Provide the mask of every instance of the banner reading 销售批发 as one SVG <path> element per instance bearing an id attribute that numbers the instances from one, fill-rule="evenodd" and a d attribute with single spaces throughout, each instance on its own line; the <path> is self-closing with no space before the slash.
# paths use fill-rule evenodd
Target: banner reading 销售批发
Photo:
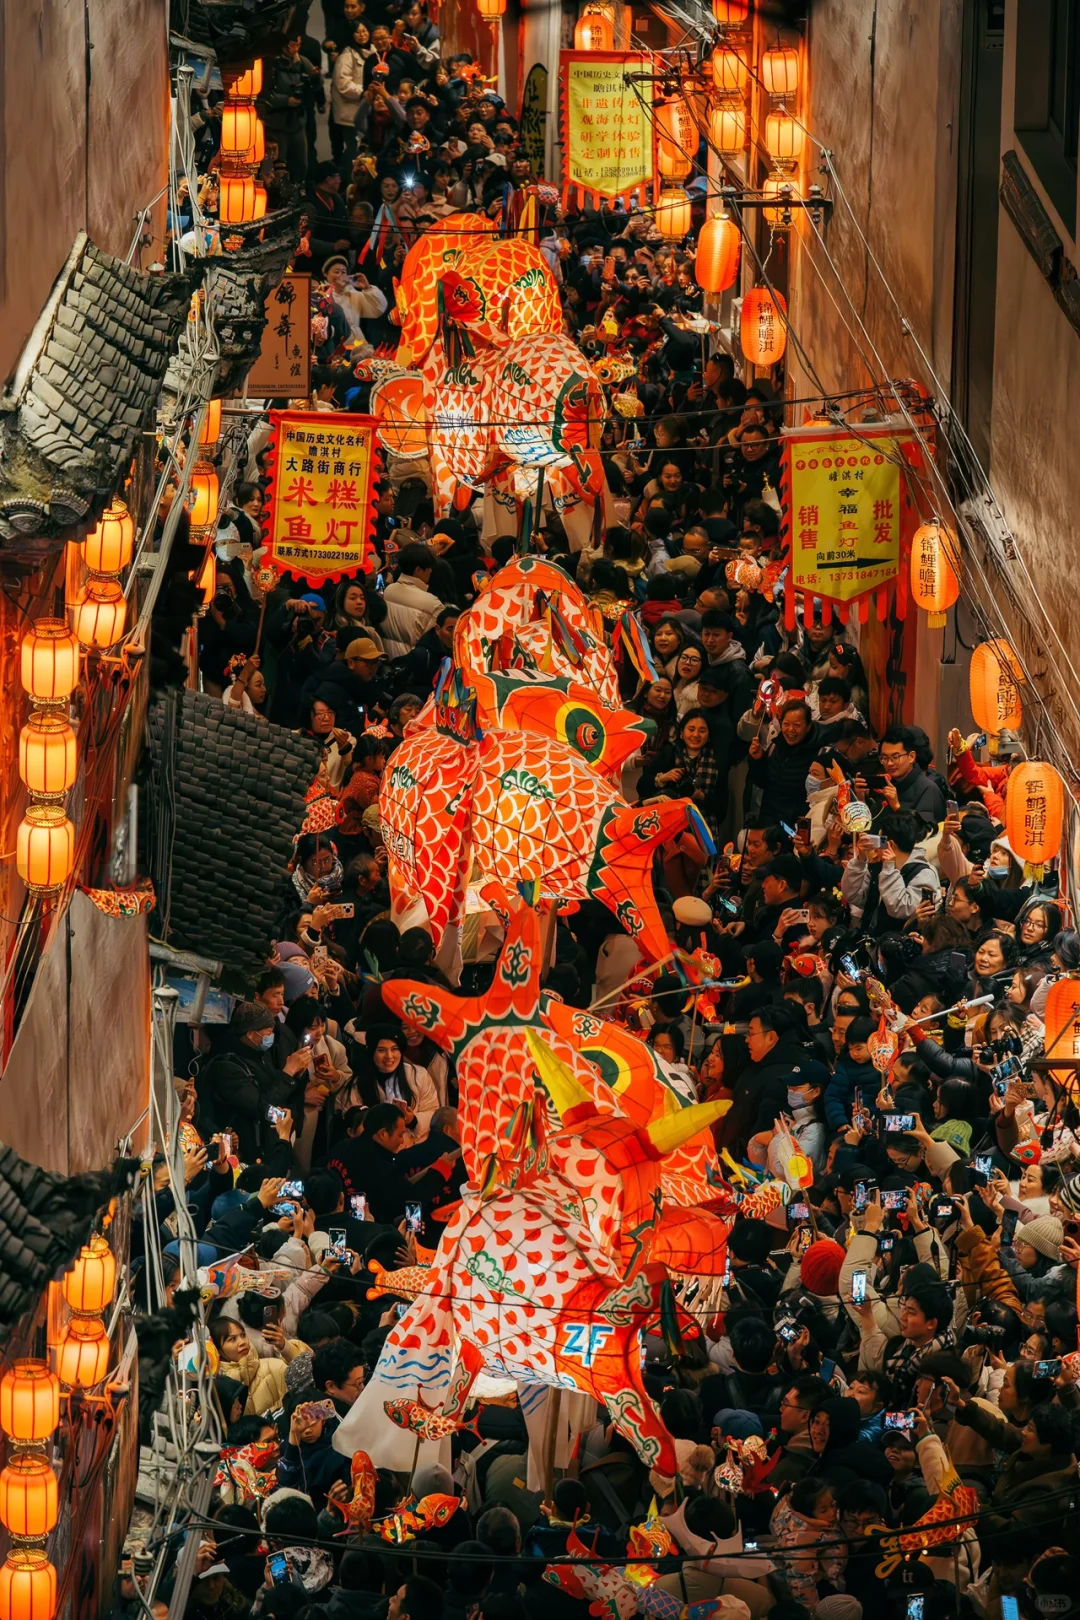
<path id="1" fill-rule="evenodd" d="M 564 196 L 574 186 L 594 199 L 628 198 L 636 192 L 643 202 L 646 184 L 652 179 L 654 136 L 650 58 L 639 53 L 580 51 L 560 52 L 560 95 L 562 112 Z"/>
<path id="2" fill-rule="evenodd" d="M 808 427 L 784 434 L 781 470 L 781 502 L 789 571 L 785 594 L 785 619 L 793 627 L 801 595 L 805 612 L 815 597 L 834 604 L 845 619 L 850 605 L 880 592 L 879 606 L 884 607 L 890 587 L 896 586 L 896 606 L 902 617 L 906 601 L 906 580 L 900 564 L 910 541 L 915 513 L 908 489 L 911 470 L 920 464 L 921 454 L 912 434 L 906 428 L 861 424 L 855 432 Z"/>

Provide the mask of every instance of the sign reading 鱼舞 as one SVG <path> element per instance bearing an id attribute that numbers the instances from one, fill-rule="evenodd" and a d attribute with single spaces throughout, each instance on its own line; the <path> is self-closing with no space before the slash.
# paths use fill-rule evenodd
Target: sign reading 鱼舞
<path id="1" fill-rule="evenodd" d="M 641 192 L 653 174 L 652 84 L 649 80 L 649 58 L 637 53 L 564 51 L 560 53 L 560 84 L 563 128 L 564 194 L 573 186 L 595 198 L 613 199 Z"/>
<path id="2" fill-rule="evenodd" d="M 269 549 L 266 562 L 280 573 L 289 571 L 312 582 L 328 582 L 362 570 L 374 521 L 378 467 L 375 438 L 375 418 L 342 413 L 300 412 L 271 412 L 271 483 L 264 525 Z"/>
<path id="3" fill-rule="evenodd" d="M 310 275 L 286 274 L 266 298 L 267 325 L 264 330 L 259 354 L 248 376 L 247 386 L 249 397 L 296 399 L 307 396 L 310 390 L 311 338 L 310 303 Z"/>
<path id="4" fill-rule="evenodd" d="M 898 579 L 902 545 L 908 538 L 911 511 L 902 462 L 911 459 L 911 434 L 867 426 L 854 434 L 844 431 L 796 430 L 784 437 L 782 478 L 784 521 L 790 567 L 786 606 L 790 622 L 794 623 L 796 593 L 845 605 L 885 588 Z"/>

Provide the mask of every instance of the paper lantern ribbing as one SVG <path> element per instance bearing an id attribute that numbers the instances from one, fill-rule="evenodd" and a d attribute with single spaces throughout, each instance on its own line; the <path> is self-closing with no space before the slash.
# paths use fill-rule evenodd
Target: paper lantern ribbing
<path id="1" fill-rule="evenodd" d="M 668 241 L 679 241 L 689 233 L 692 223 L 692 203 L 686 191 L 679 187 L 670 187 L 662 190 L 655 206 L 655 224 L 661 235 Z"/>
<path id="2" fill-rule="evenodd" d="M 0 1570 L 0 1620 L 52 1620 L 56 1608 L 57 1590 L 57 1570 L 44 1553 L 33 1549 L 19 1549 L 10 1552 Z"/>
<path id="3" fill-rule="evenodd" d="M 395 355 L 399 363 L 406 366 L 423 358 L 435 340 L 439 321 L 439 283 L 443 274 L 460 263 L 471 247 L 473 234 L 493 236 L 496 230 L 495 224 L 484 215 L 460 213 L 447 216 L 439 226 L 423 231 L 406 256 L 395 289 L 396 311 L 401 328 L 401 340 Z"/>
<path id="4" fill-rule="evenodd" d="M 90 531 L 80 547 L 82 558 L 89 572 L 108 575 L 118 574 L 130 562 L 133 550 L 135 526 L 125 502 L 114 498 L 96 526 Z"/>
<path id="5" fill-rule="evenodd" d="M 960 591 L 957 540 L 953 532 L 935 520 L 917 528 L 912 540 L 910 563 L 910 583 L 912 600 L 928 614 L 927 622 L 930 627 L 939 627 L 945 624 L 948 610 L 958 599 Z"/>
<path id="6" fill-rule="evenodd" d="M 23 637 L 20 649 L 20 670 L 23 689 L 40 703 L 57 703 L 71 695 L 79 681 L 80 651 L 78 640 L 62 619 L 43 618 L 36 621 Z"/>
<path id="7" fill-rule="evenodd" d="M 1026 761 L 1016 766 L 1009 776 L 1006 794 L 1006 831 L 1014 856 L 1023 863 L 1030 874 L 1040 872 L 1060 851 L 1064 817 L 1064 786 L 1054 766 L 1039 762 Z"/>
<path id="8" fill-rule="evenodd" d="M 59 1422 L 60 1404 L 60 1383 L 44 1361 L 32 1359 L 19 1359 L 0 1378 L 0 1427 L 8 1437 L 22 1444 L 43 1441 L 51 1435 Z"/>
<path id="9" fill-rule="evenodd" d="M 615 39 L 614 25 L 611 17 L 601 7 L 594 5 L 587 5 L 575 26 L 574 44 L 576 50 L 601 51 L 610 51 L 614 49 Z"/>
<path id="10" fill-rule="evenodd" d="M 793 47 L 776 46 L 764 52 L 761 59 L 761 79 L 765 91 L 772 96 L 789 98 L 796 94 L 799 82 L 799 52 Z"/>
<path id="11" fill-rule="evenodd" d="M 704 292 L 714 296 L 733 286 L 738 274 L 741 243 L 741 232 L 737 224 L 725 214 L 706 220 L 699 235 L 695 264 L 695 279 Z"/>
<path id="12" fill-rule="evenodd" d="M 577 585 L 557 566 L 539 557 L 524 557 L 506 565 L 494 575 L 488 587 L 459 619 L 455 630 L 453 658 L 467 683 L 472 674 L 510 670 L 515 660 L 515 639 L 519 631 L 537 624 L 550 631 L 552 674 L 565 675 L 589 687 L 608 705 L 617 706 L 621 700 L 611 655 L 604 641 L 603 625 Z M 561 657 L 569 662 L 565 669 L 560 662 Z"/>
<path id="13" fill-rule="evenodd" d="M 45 1538 L 55 1527 L 58 1517 L 58 1489 L 56 1475 L 45 1457 L 36 1452 L 20 1453 L 16 1452 L 0 1474 L 0 1520 L 12 1536 L 33 1539 Z"/>
<path id="14" fill-rule="evenodd" d="M 747 83 L 748 71 L 745 59 L 735 50 L 726 46 L 717 46 L 712 53 L 710 63 L 714 84 L 721 93 L 727 95 L 742 95 Z"/>
<path id="15" fill-rule="evenodd" d="M 992 751 L 996 751 L 998 733 L 1005 729 L 1016 730 L 1022 725 L 1023 711 L 1019 688 L 1023 677 L 1020 662 L 1006 640 L 990 640 L 977 646 L 972 655 L 969 673 L 969 700 L 976 726 L 987 733 Z"/>
<path id="16" fill-rule="evenodd" d="M 747 125 L 745 108 L 739 106 L 722 104 L 712 110 L 709 116 L 710 141 L 721 156 L 735 156 L 742 153 L 746 147 Z"/>
<path id="17" fill-rule="evenodd" d="M 786 302 L 780 293 L 774 294 L 764 287 L 755 287 L 748 292 L 743 301 L 740 322 L 740 340 L 744 355 L 748 362 L 757 367 L 768 367 L 777 363 L 783 356 L 786 346 Z"/>
<path id="18" fill-rule="evenodd" d="M 803 128 L 794 117 L 782 110 L 768 113 L 765 123 L 764 145 L 774 161 L 783 164 L 796 164 L 802 155 L 805 137 Z"/>

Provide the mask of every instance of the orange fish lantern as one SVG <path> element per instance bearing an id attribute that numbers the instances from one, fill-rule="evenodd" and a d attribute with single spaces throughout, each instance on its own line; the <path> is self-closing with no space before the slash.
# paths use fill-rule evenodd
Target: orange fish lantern
<path id="1" fill-rule="evenodd" d="M 551 646 L 550 673 L 569 676 L 594 690 L 607 704 L 619 704 L 618 684 L 613 661 L 603 637 L 603 631 L 579 587 L 558 566 L 536 557 L 524 557 L 506 565 L 493 577 L 490 586 L 458 620 L 452 656 L 467 683 L 472 673 L 492 673 L 509 666 L 516 632 L 536 625 Z M 569 662 L 572 653 L 578 662 Z"/>
<path id="2" fill-rule="evenodd" d="M 439 320 L 439 285 L 441 278 L 464 259 L 475 236 L 495 236 L 496 226 L 485 215 L 470 213 L 456 213 L 422 232 L 407 254 L 394 289 L 397 315 L 402 335 L 397 351 L 397 362 L 403 366 L 421 360 L 437 337 Z"/>
<path id="3" fill-rule="evenodd" d="M 469 689 L 476 699 L 476 721 L 480 730 L 520 731 L 566 743 L 599 775 L 613 782 L 620 781 L 622 769 L 632 756 L 646 746 L 655 726 L 630 711 L 605 704 L 586 686 L 559 676 L 529 680 L 513 674 L 472 674 Z"/>
<path id="4" fill-rule="evenodd" d="M 882 1012 L 876 1029 L 867 1043 L 873 1065 L 883 1075 L 889 1074 L 898 1051 L 898 1036 L 889 1026 L 884 1012 Z"/>
<path id="5" fill-rule="evenodd" d="M 558 285 L 542 252 L 534 244 L 517 237 L 481 239 L 468 247 L 460 263 L 441 277 L 443 308 L 446 316 L 468 327 L 475 338 L 500 346 L 518 338 L 538 333 L 562 333 L 562 314 Z"/>
<path id="6" fill-rule="evenodd" d="M 1075 1093 L 1080 1079 L 1080 1015 L 1080 977 L 1066 975 L 1054 981 L 1049 990 L 1043 1013 L 1045 1033 L 1044 1055 L 1048 1060 L 1057 1059 L 1067 1066 L 1053 1072 L 1053 1077 L 1059 1084 L 1067 1086 Z"/>

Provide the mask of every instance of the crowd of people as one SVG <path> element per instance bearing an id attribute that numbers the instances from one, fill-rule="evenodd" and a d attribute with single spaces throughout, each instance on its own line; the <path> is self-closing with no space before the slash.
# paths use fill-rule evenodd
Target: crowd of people
<path id="1" fill-rule="evenodd" d="M 377 1474 L 369 1513 L 357 1524 L 350 1461 L 332 1446 L 404 1302 L 377 1293 L 382 1271 L 413 1262 L 460 1194 L 463 1176 L 455 1072 L 445 1053 L 391 1016 L 381 986 L 398 977 L 451 986 L 427 929 L 393 926 L 378 808 L 380 780 L 451 651 L 456 623 L 516 545 L 484 536 L 482 503 L 439 522 L 422 465 L 390 466 L 374 536 L 379 568 L 322 591 L 287 577 L 265 602 L 256 587 L 266 432 L 258 429 L 218 534 L 219 587 L 199 632 L 201 682 L 223 704 L 312 737 L 323 752 L 281 894 L 281 928 L 225 1026 L 183 1032 L 178 1050 L 186 1195 L 206 1268 L 239 1254 L 264 1280 L 213 1305 L 214 1395 L 226 1437 L 187 1614 L 379 1620 L 584 1620 L 588 1613 L 749 1617 L 1027 1620 L 1075 1611 L 1079 1420 L 1080 1119 L 1073 1075 L 1041 1065 L 1046 997 L 1056 976 L 1080 969 L 1080 946 L 1054 872 L 1028 877 L 1003 832 L 1003 793 L 1012 755 L 953 729 L 941 760 L 924 730 L 887 722 L 850 629 L 825 605 L 793 632 L 783 625 L 778 379 L 741 381 L 728 354 L 702 352 L 692 252 L 663 243 L 646 212 L 544 206 L 540 241 L 561 287 L 567 331 L 595 358 L 616 350 L 633 362 L 614 388 L 603 454 L 618 521 L 575 549 L 552 511 L 535 542 L 615 622 L 636 617 L 653 666 L 619 663 L 623 701 L 654 725 L 622 783 L 628 801 L 691 798 L 716 846 L 686 835 L 660 850 L 653 884 L 674 945 L 718 963 L 716 1004 L 702 1014 L 685 973 L 669 966 L 643 986 L 641 953 L 607 910 L 589 902 L 558 919 L 547 989 L 576 1008 L 602 1001 L 705 1099 L 731 1100 L 714 1136 L 731 1188 L 749 1193 L 787 1131 L 811 1172 L 769 1217 L 733 1220 L 724 1278 L 683 1278 L 683 1301 L 701 1328 L 675 1355 L 658 1336 L 644 1345 L 646 1383 L 677 1446 L 680 1477 L 650 1474 L 601 1410 L 549 1494 L 526 1487 L 528 1432 L 516 1404 L 482 1405 L 476 1432 L 454 1436 L 454 1468 Z M 532 179 L 518 123 L 467 56 L 446 56 L 423 4 L 325 0 L 326 40 L 298 30 L 266 72 L 267 178 L 279 202 L 305 199 L 299 266 L 316 273 L 314 409 L 362 406 L 355 359 L 395 340 L 392 281 L 415 235 L 456 209 L 501 213 Z M 654 1585 L 625 1581 L 630 1528 L 650 1519 L 671 1539 Z M 469 933 L 454 984 L 477 993 L 489 982 L 500 938 L 496 919 Z M 181 1268 L 165 1162 L 153 1206 L 172 1306 Z M 606 1584 L 594 1595 L 558 1578 L 576 1538 Z M 316 159 L 318 110 L 328 109 L 333 159 Z M 199 147 L 211 171 L 215 121 L 208 102 Z M 136 1258 L 151 1244 L 140 1214 L 133 1229 Z M 868 807 L 863 828 L 844 813 L 851 800 Z M 141 1609 L 125 1576 L 119 1602 Z"/>

